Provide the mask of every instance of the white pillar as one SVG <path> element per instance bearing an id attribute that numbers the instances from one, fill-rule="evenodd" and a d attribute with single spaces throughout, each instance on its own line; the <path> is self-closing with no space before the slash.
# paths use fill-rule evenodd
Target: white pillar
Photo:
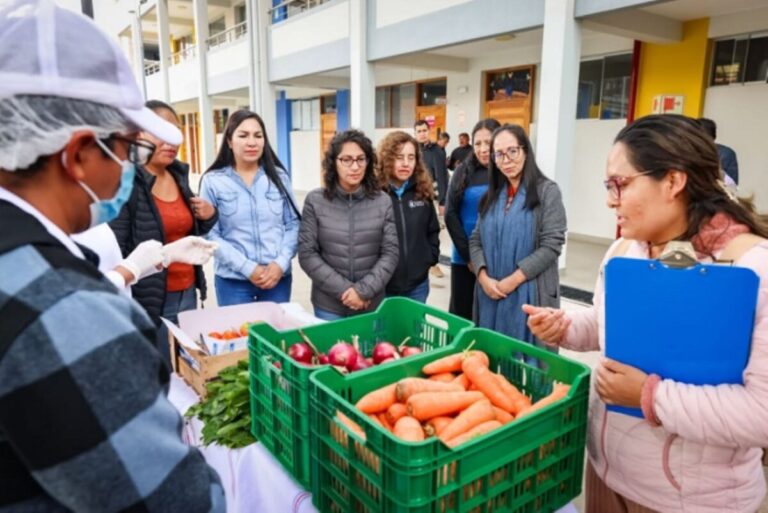
<path id="1" fill-rule="evenodd" d="M 213 114 L 208 93 L 207 41 L 209 36 L 208 29 L 207 0 L 193 0 L 194 20 L 194 26 L 196 37 L 199 87 L 198 100 L 200 127 L 200 167 L 205 170 L 213 161 L 216 153 L 213 120 Z"/>
<path id="2" fill-rule="evenodd" d="M 160 71 L 162 87 L 162 100 L 167 103 L 170 103 L 170 87 L 168 73 L 171 58 L 169 21 L 168 10 L 168 0 L 157 0 L 156 7 L 159 46 L 160 64 Z"/>
<path id="3" fill-rule="evenodd" d="M 350 12 L 350 127 L 358 128 L 366 133 L 369 137 L 373 138 L 375 127 L 375 77 L 373 64 L 369 63 L 367 57 L 367 16 L 368 4 L 367 0 L 349 0 Z"/>
<path id="4" fill-rule="evenodd" d="M 269 59 L 268 36 L 271 19 L 269 12 L 272 5 L 271 0 L 248 0 L 246 4 L 247 16 L 249 23 L 248 30 L 250 63 L 249 68 L 249 96 L 251 110 L 259 114 L 264 121 L 265 129 L 272 140 L 276 142 L 276 98 L 275 89 L 269 80 Z"/>
<path id="5" fill-rule="evenodd" d="M 141 12 L 132 10 L 128 12 L 131 16 L 131 29 L 132 51 L 132 60 L 134 67 L 134 73 L 139 84 L 142 89 L 143 96 L 146 100 L 147 93 L 145 72 L 144 71 L 144 60 L 143 41 L 140 18 Z"/>
<path id="6" fill-rule="evenodd" d="M 574 17 L 574 7 L 577 0 L 545 0 L 545 10 L 543 34 L 541 77 L 538 114 L 536 125 L 536 159 L 542 171 L 559 185 L 567 212 L 568 211 L 575 139 L 576 111 L 581 45 L 581 28 L 579 23 Z M 560 259 L 560 267 L 563 268 L 565 263 L 565 247 Z"/>

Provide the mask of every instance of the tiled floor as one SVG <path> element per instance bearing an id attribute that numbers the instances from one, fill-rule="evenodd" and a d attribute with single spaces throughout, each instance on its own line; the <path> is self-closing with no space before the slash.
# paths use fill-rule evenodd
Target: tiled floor
<path id="1" fill-rule="evenodd" d="M 593 290 L 599 266 L 608 247 L 607 243 L 593 242 L 571 237 L 568 242 L 566 253 L 566 268 L 561 273 L 561 284 L 589 291 Z M 428 300 L 429 305 L 446 310 L 448 309 L 450 294 L 450 266 L 441 265 L 445 276 L 441 278 L 430 276 L 431 291 Z M 292 300 L 302 305 L 305 310 L 312 312 L 310 297 L 311 282 L 294 259 L 293 268 L 293 285 Z M 597 362 L 598 352 L 580 353 L 564 350 L 561 354 L 594 368 Z M 213 268 L 211 262 L 205 268 L 209 286 L 209 296 L 205 306 L 214 306 L 216 301 L 213 286 Z M 450 256 L 451 246 L 447 231 L 443 230 L 441 234 L 441 253 Z M 584 304 L 564 299 L 563 307 L 567 312 L 587 308 Z M 573 501 L 579 511 L 583 511 L 583 495 Z M 768 501 L 765 501 L 758 513 L 768 513 Z M 297 194 L 299 203 L 303 204 L 304 194 Z"/>

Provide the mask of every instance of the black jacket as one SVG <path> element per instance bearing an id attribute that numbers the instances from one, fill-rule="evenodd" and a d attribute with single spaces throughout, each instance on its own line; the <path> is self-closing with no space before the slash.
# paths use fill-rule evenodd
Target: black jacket
<path id="1" fill-rule="evenodd" d="M 469 187 L 488 184 L 488 170 L 471 154 L 455 171 L 451 179 L 447 194 L 447 201 L 444 218 L 447 229 L 457 252 L 465 262 L 470 262 L 469 247 L 469 234 L 465 233 L 464 221 L 461 217 L 460 212 L 464 197 L 464 191 Z"/>
<path id="2" fill-rule="evenodd" d="M 430 142 L 424 145 L 420 145 L 424 164 L 428 171 L 431 173 L 433 180 L 437 182 L 438 200 L 441 206 L 445 204 L 448 184 L 448 175 L 446 167 L 446 157 L 445 150 L 435 143 Z"/>
<path id="3" fill-rule="evenodd" d="M 453 170 L 457 169 L 462 163 L 468 159 L 471 154 L 472 154 L 473 150 L 471 145 L 464 146 L 460 146 L 454 149 L 451 154 L 448 165 L 448 169 Z"/>
<path id="4" fill-rule="evenodd" d="M 403 194 L 399 199 L 391 185 L 389 193 L 392 202 L 399 243 L 399 258 L 397 267 L 386 288 L 387 295 L 405 294 L 427 279 L 429 270 L 433 265 L 437 264 L 440 253 L 439 240 L 440 227 L 433 201 L 416 198 L 415 183 L 410 179 Z"/>
<path id="5" fill-rule="evenodd" d="M 152 196 L 152 190 L 156 177 L 142 167 L 137 166 L 133 190 L 130 198 L 116 219 L 109 223 L 114 232 L 124 258 L 133 251 L 139 243 L 153 239 L 165 243 L 165 235 L 161 217 Z M 131 287 L 133 298 L 143 306 L 155 324 L 159 326 L 166 295 L 166 269 L 162 272 L 146 277 Z M 187 206 L 191 209 L 190 199 L 193 195 L 189 185 L 189 165 L 175 160 L 168 168 L 179 188 Z M 218 222 L 218 211 L 215 211 L 214 216 L 207 221 L 199 221 L 193 217 L 193 227 L 190 235 L 204 235 Z M 206 297 L 206 283 L 201 265 L 195 267 L 195 287 L 200 290 L 200 298 L 203 302 Z"/>

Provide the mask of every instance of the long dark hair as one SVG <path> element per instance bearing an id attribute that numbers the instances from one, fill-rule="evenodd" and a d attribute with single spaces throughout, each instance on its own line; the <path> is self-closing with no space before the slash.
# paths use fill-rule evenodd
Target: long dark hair
<path id="1" fill-rule="evenodd" d="M 337 165 L 337 160 L 345 143 L 355 143 L 360 147 L 366 156 L 367 162 L 363 179 L 361 184 L 367 197 L 372 197 L 380 191 L 375 172 L 376 162 L 376 157 L 371 140 L 361 131 L 354 129 L 349 129 L 334 136 L 327 149 L 323 160 L 324 182 L 324 194 L 327 199 L 333 200 L 339 183 Z"/>
<path id="2" fill-rule="evenodd" d="M 458 184 L 457 193 L 459 198 L 463 198 L 465 190 L 469 186 L 471 175 L 474 170 L 486 168 L 478 159 L 474 151 L 474 141 L 476 133 L 481 130 L 485 129 L 492 133 L 502 125 L 494 118 L 487 118 L 477 122 L 473 128 L 471 134 L 471 155 L 461 165 L 464 169 L 463 181 Z"/>
<path id="3" fill-rule="evenodd" d="M 538 186 L 540 182 L 549 180 L 538 167 L 530 141 L 525 131 L 521 126 L 513 124 L 505 124 L 494 131 L 491 141 L 491 157 L 488 168 L 489 176 L 489 188 L 486 193 L 481 199 L 479 209 L 482 218 L 498 198 L 501 191 L 506 189 L 508 181 L 496 164 L 493 157 L 495 146 L 495 140 L 500 133 L 507 132 L 514 136 L 518 142 L 519 147 L 524 151 L 525 159 L 522 172 L 520 187 L 524 187 L 526 192 L 525 208 L 531 210 L 539 204 Z"/>
<path id="4" fill-rule="evenodd" d="M 685 240 L 692 239 L 714 215 L 721 212 L 729 216 L 737 222 L 747 225 L 753 233 L 768 238 L 768 222 L 756 213 L 752 198 L 736 198 L 731 196 L 720 179 L 720 163 L 716 147 L 710 134 L 706 132 L 696 120 L 680 115 L 646 115 L 623 128 L 616 137 L 614 143 L 623 143 L 627 150 L 629 162 L 638 170 L 650 172 L 649 176 L 657 180 L 662 180 L 670 170 L 679 170 L 687 175 L 685 190 L 688 199 L 687 214 L 688 230 L 678 238 Z"/>
<path id="5" fill-rule="evenodd" d="M 236 163 L 233 152 L 230 146 L 233 135 L 237 128 L 247 119 L 255 119 L 261 127 L 264 139 L 264 146 L 262 155 L 259 161 L 259 165 L 263 168 L 268 179 L 282 192 L 283 186 L 278 174 L 278 169 L 287 170 L 281 162 L 271 146 L 262 118 L 254 112 L 246 109 L 242 109 L 234 112 L 228 118 L 225 129 L 220 148 L 215 160 L 205 173 L 230 166 L 234 168 Z"/>

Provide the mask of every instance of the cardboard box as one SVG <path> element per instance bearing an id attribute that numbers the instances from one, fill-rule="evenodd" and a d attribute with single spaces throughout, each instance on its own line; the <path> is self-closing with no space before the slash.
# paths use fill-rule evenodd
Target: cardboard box
<path id="1" fill-rule="evenodd" d="M 224 307 L 199 309 L 180 313 L 178 326 L 164 318 L 163 321 L 169 329 L 169 343 L 173 370 L 178 374 L 202 397 L 206 396 L 206 384 L 217 377 L 222 370 L 248 357 L 247 337 L 229 340 L 217 340 L 206 336 L 211 331 L 222 331 L 230 327 L 238 327 L 246 322 L 266 322 L 278 330 L 293 329 L 322 322 L 308 313 L 297 303 L 281 303 L 262 302 Z"/>

